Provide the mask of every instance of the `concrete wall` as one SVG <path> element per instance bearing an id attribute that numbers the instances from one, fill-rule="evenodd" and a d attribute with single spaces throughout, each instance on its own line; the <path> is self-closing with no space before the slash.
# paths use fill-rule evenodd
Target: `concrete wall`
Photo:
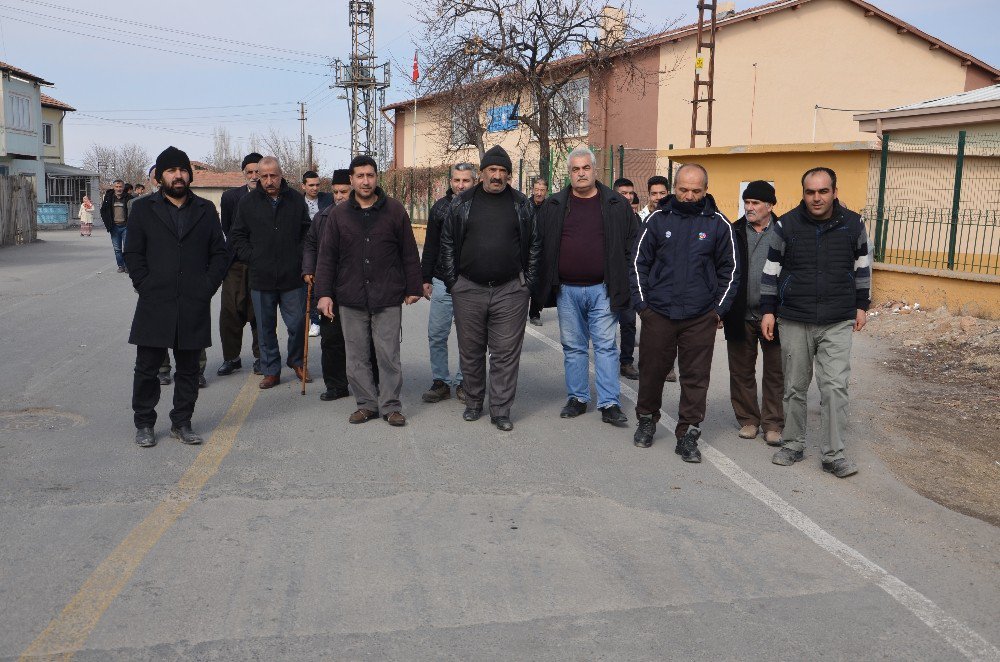
<path id="1" fill-rule="evenodd" d="M 944 305 L 954 314 L 972 315 L 993 319 L 1000 319 L 1000 276 L 968 276 L 941 271 L 891 265 L 874 264 L 872 296 L 875 303 L 881 303 L 891 300 L 917 302 L 924 310 L 932 310 Z"/>
<path id="2" fill-rule="evenodd" d="M 774 182 L 778 202 L 774 211 L 780 214 L 795 207 L 801 200 L 801 174 L 810 168 L 820 166 L 830 167 L 838 173 L 839 200 L 850 209 L 859 210 L 864 206 L 867 192 L 869 157 L 872 148 L 865 142 L 846 145 L 822 144 L 747 146 L 728 148 L 703 148 L 691 150 L 675 150 L 668 155 L 677 163 L 701 163 L 709 172 L 709 189 L 723 213 L 733 221 L 742 216 L 741 182 L 760 179 Z M 660 155 L 659 171 L 666 173 L 667 169 L 667 155 Z"/>
<path id="3" fill-rule="evenodd" d="M 41 122 L 44 124 L 52 124 L 52 145 L 42 145 L 43 151 L 43 157 L 45 161 L 56 163 L 64 163 L 64 139 L 63 130 L 65 111 L 52 108 L 42 107 L 41 112 Z M 40 135 L 40 140 L 44 137 Z"/>
<path id="4" fill-rule="evenodd" d="M 815 0 L 800 6 L 727 26 L 717 32 L 713 145 L 812 143 L 815 117 L 816 142 L 868 140 L 870 136 L 860 132 L 851 112 L 815 111 L 814 105 L 851 109 L 882 109 L 965 91 L 968 74 L 959 59 L 943 50 L 930 50 L 927 42 L 910 34 L 898 34 L 895 26 L 877 17 L 866 17 L 862 8 L 842 0 Z M 666 69 L 680 62 L 679 75 L 669 76 L 659 90 L 658 148 L 690 146 L 691 104 L 695 53 L 694 36 L 661 46 L 660 67 Z M 756 96 L 754 92 L 754 69 L 756 73 Z"/>

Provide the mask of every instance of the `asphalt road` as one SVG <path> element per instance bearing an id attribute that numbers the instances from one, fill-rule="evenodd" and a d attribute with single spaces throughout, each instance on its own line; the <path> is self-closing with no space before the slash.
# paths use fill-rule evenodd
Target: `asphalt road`
<path id="1" fill-rule="evenodd" d="M 280 387 L 261 393 L 249 371 L 249 332 L 242 373 L 219 379 L 220 348 L 209 348 L 209 386 L 200 395 L 193 425 L 210 441 L 199 449 L 166 438 L 170 387 L 164 388 L 156 448 L 140 449 L 133 442 L 130 396 L 134 349 L 126 343 L 135 297 L 126 275 L 116 274 L 109 240 L 103 231 L 86 240 L 71 232 L 43 232 L 37 245 L 0 249 L 0 660 L 32 655 L 93 660 L 200 659 L 650 659 L 896 659 L 901 660 L 1000 659 L 1000 530 L 925 500 L 895 480 L 869 449 L 880 442 L 855 420 L 848 451 L 862 471 L 846 481 L 822 473 L 814 444 L 805 461 L 790 468 L 774 467 L 764 442 L 739 440 L 729 404 L 724 343 L 718 342 L 700 466 L 681 463 L 663 426 L 649 451 L 632 447 L 631 432 L 602 424 L 595 411 L 574 420 L 558 419 L 565 391 L 554 311 L 545 311 L 543 328 L 528 327 L 512 433 L 499 433 L 487 420 L 465 424 L 457 400 L 427 406 L 419 395 L 430 383 L 426 339 L 427 302 L 405 308 L 403 339 L 405 429 L 376 420 L 361 426 L 347 425 L 354 401 L 320 402 L 318 382 L 302 397 L 288 370 Z M 676 412 L 677 385 L 666 385 L 665 413 Z M 859 365 L 855 380 L 876 368 Z M 318 372 L 318 341 L 312 355 Z"/>

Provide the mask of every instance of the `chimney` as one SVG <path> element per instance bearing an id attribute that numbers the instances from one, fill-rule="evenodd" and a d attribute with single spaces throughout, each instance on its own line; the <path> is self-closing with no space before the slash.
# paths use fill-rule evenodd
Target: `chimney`
<path id="1" fill-rule="evenodd" d="M 598 23 L 598 43 L 603 47 L 609 47 L 620 46 L 625 38 L 627 16 L 623 10 L 612 6 L 606 6 L 602 8 L 600 17 Z"/>
<path id="2" fill-rule="evenodd" d="M 736 3 L 732 1 L 728 2 L 719 2 L 717 8 L 717 18 L 720 19 L 728 18 L 736 13 Z"/>

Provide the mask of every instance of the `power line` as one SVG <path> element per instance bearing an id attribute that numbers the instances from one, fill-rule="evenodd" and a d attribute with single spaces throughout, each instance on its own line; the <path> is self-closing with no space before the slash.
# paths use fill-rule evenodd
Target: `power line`
<path id="1" fill-rule="evenodd" d="M 84 109 L 79 112 L 156 112 L 221 109 L 257 107 L 279 105 L 295 105 L 296 102 L 287 101 L 285 102 L 274 102 L 250 104 L 241 104 L 212 106 L 173 108 L 122 109 L 120 108 L 112 109 Z"/>
<path id="2" fill-rule="evenodd" d="M 329 61 L 330 57 L 325 55 L 265 45 L 255 42 L 247 42 L 218 37 L 217 35 L 207 35 L 130 20 L 119 17 L 84 11 L 74 7 L 68 7 L 52 3 L 43 2 L 39 0 L 18 0 L 27 3 L 64 11 L 76 16 L 80 15 L 120 22 L 125 24 L 154 29 L 158 31 L 172 33 L 199 38 L 213 42 L 221 42 L 250 47 L 306 56 Z"/>
<path id="3" fill-rule="evenodd" d="M 8 19 L 35 26 L 90 38 L 101 39 L 119 44 L 134 46 L 177 55 L 184 55 L 207 60 L 284 72 L 327 77 L 328 73 L 323 73 L 295 70 L 256 63 L 242 62 L 202 55 L 161 48 L 147 44 L 124 41 L 116 38 L 104 37 L 97 35 L 84 35 L 75 30 L 71 30 L 49 25 L 39 24 L 28 20 L 7 15 L 0 15 Z"/>

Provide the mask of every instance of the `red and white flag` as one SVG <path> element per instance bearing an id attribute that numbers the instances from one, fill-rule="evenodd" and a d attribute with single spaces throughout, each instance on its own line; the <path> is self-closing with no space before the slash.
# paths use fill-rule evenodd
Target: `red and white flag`
<path id="1" fill-rule="evenodd" d="M 412 81 L 415 83 L 417 82 L 420 76 L 419 70 L 418 61 L 417 51 L 415 51 L 413 61 Z"/>

